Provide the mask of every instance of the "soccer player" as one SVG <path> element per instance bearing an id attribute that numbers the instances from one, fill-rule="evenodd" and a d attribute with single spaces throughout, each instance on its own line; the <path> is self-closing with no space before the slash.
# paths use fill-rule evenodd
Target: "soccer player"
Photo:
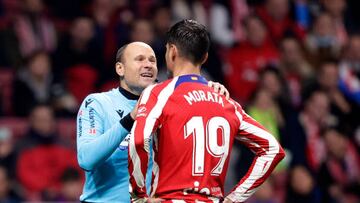
<path id="1" fill-rule="evenodd" d="M 77 120 L 77 153 L 79 165 L 85 170 L 85 184 L 83 189 L 83 193 L 79 199 L 83 202 L 130 202 L 129 190 L 128 159 L 128 135 L 134 121 L 129 113 L 134 107 L 143 89 L 154 82 L 157 76 L 156 58 L 153 49 L 147 44 L 140 42 L 134 42 L 124 46 L 117 51 L 115 69 L 120 78 L 120 86 L 107 92 L 91 94 L 85 98 L 79 110 Z M 217 91 L 228 96 L 228 93 L 223 86 L 217 83 L 208 83 Z M 151 166 L 148 172 L 151 174 Z M 152 175 L 148 175 L 150 180 Z M 132 114 L 136 111 L 136 107 Z"/>
<path id="2" fill-rule="evenodd" d="M 238 103 L 216 93 L 206 85 L 207 81 L 200 75 L 200 66 L 207 60 L 209 45 L 209 36 L 205 27 L 193 20 L 183 20 L 171 27 L 167 34 L 166 57 L 167 68 L 173 73 L 174 78 L 145 89 L 140 99 L 136 120 L 132 129 L 129 144 L 129 169 L 132 199 L 139 202 L 152 200 L 147 198 L 145 181 L 150 149 L 154 151 L 153 162 L 153 177 L 150 197 L 155 197 L 170 202 L 239 202 L 243 202 L 251 196 L 270 174 L 276 165 L 285 155 L 283 150 L 274 137 L 270 134 L 258 123 L 246 114 Z M 229 160 L 230 153 L 235 137 L 255 152 L 256 156 L 247 174 L 239 182 L 227 196 L 224 195 L 224 182 Z M 153 149 L 148 146 L 153 139 Z"/>

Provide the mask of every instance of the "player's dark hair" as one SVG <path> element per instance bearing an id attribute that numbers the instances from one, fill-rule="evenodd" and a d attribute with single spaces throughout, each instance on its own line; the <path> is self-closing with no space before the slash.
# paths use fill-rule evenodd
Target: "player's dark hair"
<path id="1" fill-rule="evenodd" d="M 210 43 L 210 37 L 208 32 L 205 26 L 193 20 L 183 20 L 173 25 L 169 30 L 166 35 L 167 39 L 167 43 L 173 44 L 178 48 L 180 56 L 181 56 L 189 60 L 195 64 L 199 64 L 203 62 L 209 49 Z"/>
<path id="2" fill-rule="evenodd" d="M 122 63 L 124 61 L 123 56 L 125 50 L 128 45 L 129 44 L 126 44 L 124 45 L 118 49 L 116 56 L 116 62 L 120 62 Z"/>

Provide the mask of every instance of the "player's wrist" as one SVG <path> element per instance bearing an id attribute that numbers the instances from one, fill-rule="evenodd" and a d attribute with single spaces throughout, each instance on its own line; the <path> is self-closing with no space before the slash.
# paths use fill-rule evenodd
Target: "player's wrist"
<path id="1" fill-rule="evenodd" d="M 128 131 L 130 132 L 135 120 L 131 117 L 130 113 L 128 114 L 120 120 L 120 124 Z"/>

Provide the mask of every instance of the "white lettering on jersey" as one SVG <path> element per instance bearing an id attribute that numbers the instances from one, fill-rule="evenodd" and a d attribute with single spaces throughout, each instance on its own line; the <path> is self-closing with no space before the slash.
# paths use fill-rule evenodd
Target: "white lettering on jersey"
<path id="1" fill-rule="evenodd" d="M 219 104 L 223 106 L 224 107 L 223 99 L 217 93 L 206 91 L 206 94 L 204 91 L 200 90 L 193 90 L 192 92 L 188 92 L 188 93 L 184 95 L 184 97 L 189 104 L 191 105 L 196 102 L 202 102 L 200 101 L 210 102 L 214 102 Z"/>

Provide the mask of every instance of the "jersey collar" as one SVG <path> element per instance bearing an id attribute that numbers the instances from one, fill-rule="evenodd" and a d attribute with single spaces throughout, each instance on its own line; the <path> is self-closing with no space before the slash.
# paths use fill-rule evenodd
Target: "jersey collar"
<path id="1" fill-rule="evenodd" d="M 118 88 L 120 93 L 128 99 L 131 100 L 138 100 L 140 96 L 134 94 L 130 92 L 119 86 L 119 88 Z"/>
<path id="2" fill-rule="evenodd" d="M 208 84 L 208 81 L 203 77 L 199 75 L 193 74 L 188 74 L 190 75 L 185 75 L 179 76 L 177 81 L 175 85 L 175 88 L 181 84 L 183 83 L 190 82 L 206 84 Z"/>

